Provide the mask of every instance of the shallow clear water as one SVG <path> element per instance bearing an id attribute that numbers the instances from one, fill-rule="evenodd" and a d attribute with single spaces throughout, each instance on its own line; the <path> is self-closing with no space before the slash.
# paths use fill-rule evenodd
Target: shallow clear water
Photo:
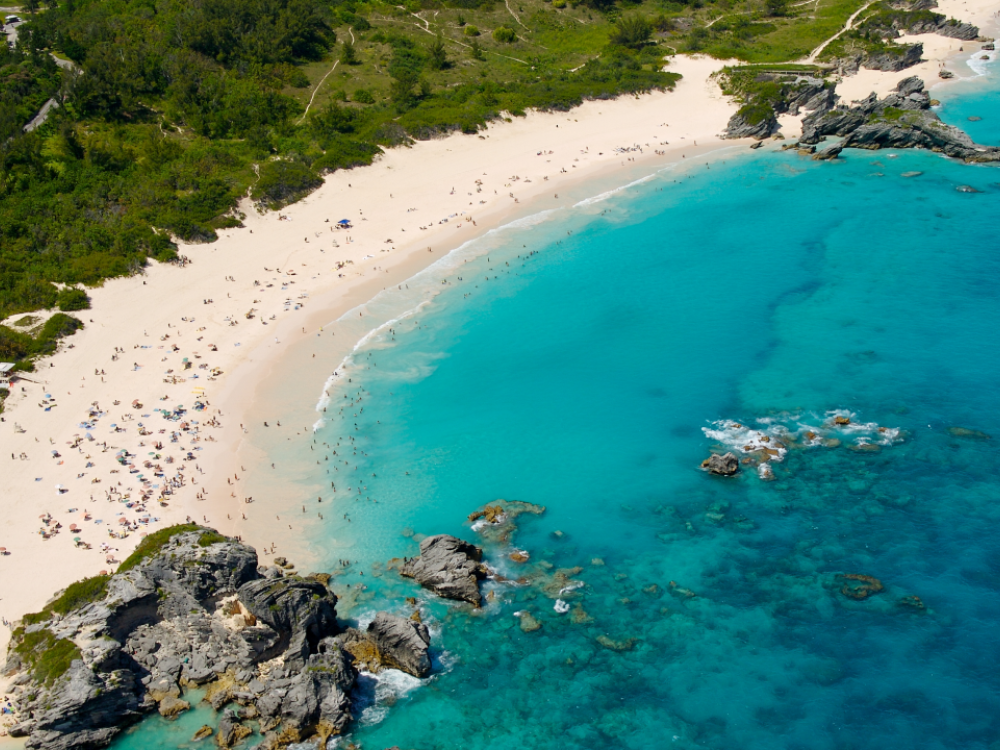
<path id="1" fill-rule="evenodd" d="M 670 171 L 597 202 L 501 232 L 411 284 L 410 298 L 388 297 L 370 306 L 386 320 L 436 291 L 433 302 L 368 340 L 329 390 L 331 400 L 315 438 L 329 458 L 300 478 L 304 498 L 334 480 L 337 500 L 309 540 L 333 572 L 345 556 L 353 564 L 335 580 L 345 614 L 359 619 L 386 605 L 408 615 L 401 598 L 416 595 L 435 636 L 437 675 L 421 684 L 396 677 L 385 680 L 350 738 L 368 748 L 724 748 L 995 748 L 1000 739 L 999 545 L 996 439 L 951 434 L 955 426 L 1000 436 L 1000 308 L 996 218 L 1000 213 L 1000 171 L 960 164 L 926 152 L 846 152 L 842 163 L 814 163 L 793 154 L 753 153 Z M 433 599 L 385 568 L 387 559 L 417 553 L 415 534 L 449 533 L 477 539 L 465 516 L 496 497 L 545 505 L 542 516 L 521 516 L 513 544 L 482 542 L 493 565 L 527 585 L 488 584 L 496 599 L 479 613 Z M 744 446 L 750 435 L 733 421 L 787 443 L 810 428 L 840 445 L 792 448 L 773 467 L 774 481 L 763 481 L 749 465 L 733 480 L 707 476 L 697 466 L 713 448 Z M 958 125 L 972 110 L 983 114 L 976 140 L 1000 144 L 998 86 L 979 84 L 943 99 L 942 117 Z M 115 747 L 180 747 L 157 722 L 148 722 Z M 845 595 L 843 573 L 876 576 L 885 588 L 859 601 Z M 542 628 L 524 633 L 515 614 L 528 610 Z M 531 553 L 525 565 L 508 560 L 512 545 Z M 835 411 L 855 424 L 830 427 Z M 557 597 L 572 607 L 566 615 L 554 611 Z M 559 594 L 567 579 L 584 585 Z"/>

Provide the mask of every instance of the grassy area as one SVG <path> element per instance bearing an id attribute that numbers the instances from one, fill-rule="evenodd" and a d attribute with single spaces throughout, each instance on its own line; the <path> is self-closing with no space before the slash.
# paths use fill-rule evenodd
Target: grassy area
<path id="1" fill-rule="evenodd" d="M 170 541 L 174 537 L 182 533 L 202 531 L 197 544 L 202 547 L 207 547 L 216 543 L 228 541 L 228 538 L 212 530 L 204 528 L 196 524 L 179 524 L 149 534 L 143 539 L 130 556 L 121 563 L 117 572 L 124 572 L 136 567 L 146 560 L 158 554 Z"/>
<path id="2" fill-rule="evenodd" d="M 67 671 L 74 660 L 81 658 L 81 652 L 73 642 L 66 639 L 57 639 L 47 628 L 26 634 L 21 627 L 12 633 L 13 649 L 21 658 L 37 682 L 46 685 L 50 685 Z"/>
<path id="3" fill-rule="evenodd" d="M 64 615 L 83 606 L 92 602 L 103 600 L 107 591 L 107 584 L 110 579 L 110 575 L 100 575 L 81 580 L 69 585 L 60 596 L 48 604 L 41 612 L 25 614 L 21 621 L 25 625 L 35 624 L 50 619 L 53 613 Z"/>

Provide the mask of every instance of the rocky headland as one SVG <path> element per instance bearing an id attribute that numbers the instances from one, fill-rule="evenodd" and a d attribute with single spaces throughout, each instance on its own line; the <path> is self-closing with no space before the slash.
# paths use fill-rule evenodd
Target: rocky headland
<path id="1" fill-rule="evenodd" d="M 352 722 L 352 692 L 360 670 L 398 669 L 422 678 L 431 673 L 429 632 L 416 615 L 408 619 L 381 612 L 364 630 L 340 627 L 329 575 L 301 576 L 275 566 L 260 566 L 255 549 L 205 528 L 189 524 L 150 534 L 114 575 L 86 579 L 70 586 L 41 612 L 25 616 L 13 634 L 5 672 L 12 680 L 19 719 L 11 734 L 27 738 L 26 747 L 47 750 L 104 747 L 124 728 L 155 710 L 170 718 L 190 708 L 184 690 L 198 685 L 205 689 L 205 699 L 220 713 L 217 731 L 205 726 L 198 735 L 216 734 L 216 744 L 228 748 L 251 734 L 251 719 L 264 738 L 261 748 L 274 748 L 311 739 L 321 742 L 346 730 Z M 449 571 L 449 560 L 436 560 L 436 573 L 458 581 L 466 569 Z M 468 588 L 447 589 L 471 600 Z M 466 548 L 452 546 L 458 556 Z"/>
<path id="2" fill-rule="evenodd" d="M 922 79 L 914 76 L 900 81 L 895 91 L 881 100 L 873 93 L 861 101 L 848 105 L 840 101 L 832 83 L 810 76 L 761 73 L 753 84 L 772 93 L 766 101 L 756 100 L 740 109 L 729 122 L 725 137 L 762 139 L 775 135 L 778 129 L 777 115 L 787 113 L 795 115 L 804 110 L 808 111 L 802 122 L 802 134 L 797 144 L 787 144 L 784 148 L 805 147 L 804 152 L 815 153 L 815 146 L 830 136 L 842 137 L 842 141 L 816 154 L 816 159 L 834 159 L 845 148 L 881 149 L 886 148 L 923 148 L 971 163 L 1000 162 L 1000 148 L 976 144 L 962 129 L 943 123 L 931 108 L 932 102 Z"/>

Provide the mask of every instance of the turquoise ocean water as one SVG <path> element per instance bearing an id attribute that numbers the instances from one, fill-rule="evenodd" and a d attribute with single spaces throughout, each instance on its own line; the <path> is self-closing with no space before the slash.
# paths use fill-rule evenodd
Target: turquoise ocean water
<path id="1" fill-rule="evenodd" d="M 435 637 L 436 675 L 425 681 L 391 674 L 359 691 L 360 720 L 349 739 L 365 747 L 500 749 L 719 748 L 812 750 L 1000 747 L 1000 483 L 1000 254 L 997 250 L 1000 168 L 961 165 L 927 152 L 846 152 L 838 163 L 815 163 L 793 154 L 737 151 L 717 161 L 689 164 L 567 210 L 522 221 L 461 252 L 368 307 L 373 316 L 395 321 L 367 338 L 333 384 L 315 437 L 328 459 L 297 480 L 310 487 L 335 480 L 338 498 L 308 541 L 335 579 L 345 616 L 362 621 L 385 605 L 408 616 L 402 597 L 415 595 Z M 450 533 L 484 544 L 490 563 L 522 584 L 487 583 L 493 601 L 478 613 L 425 595 L 385 565 L 393 557 L 416 554 L 419 535 Z M 985 143 L 1000 144 L 1000 82 L 985 65 L 983 78 L 942 92 L 942 116 Z M 712 449 L 741 447 L 763 435 L 788 446 L 767 481 L 750 465 L 733 480 L 707 476 L 697 466 Z M 511 542 L 490 542 L 465 520 L 470 512 L 497 497 L 544 505 L 544 515 L 520 517 Z M 211 711 L 174 723 L 151 719 L 116 743 L 117 749 L 182 747 Z M 884 587 L 856 600 L 859 582 L 842 574 L 874 575 Z M 530 554 L 527 564 L 508 559 L 514 547 Z M 542 628 L 523 632 L 524 611 Z M 837 414 L 851 418 L 847 427 L 830 426 Z"/>

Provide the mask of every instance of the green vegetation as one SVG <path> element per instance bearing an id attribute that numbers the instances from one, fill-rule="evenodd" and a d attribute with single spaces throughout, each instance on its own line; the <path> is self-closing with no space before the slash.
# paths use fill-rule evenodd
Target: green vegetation
<path id="1" fill-rule="evenodd" d="M 139 272 L 148 261 L 175 261 L 177 241 L 213 242 L 218 228 L 240 226 L 236 202 L 249 191 L 261 208 L 277 208 L 314 191 L 327 172 L 369 164 L 384 148 L 457 130 L 473 134 L 494 118 L 523 115 L 530 108 L 565 111 L 585 100 L 671 88 L 678 77 L 661 69 L 667 54 L 695 52 L 788 68 L 840 30 L 864 0 L 818 0 L 808 3 L 768 0 L 472 0 L 262 0 L 249 4 L 233 0 L 157 0 L 52 0 L 20 27 L 18 49 L 0 54 L 0 318 L 41 309 L 85 309 L 80 287 L 100 284 L 104 279 Z M 883 45 L 891 27 L 936 18 L 926 11 L 896 11 L 879 3 L 858 30 L 829 47 L 825 59 L 858 45 Z M 50 96 L 62 102 L 44 125 L 27 134 L 21 130 Z M 0 348 L 29 349 L 26 342 L 0 331 Z M 49 53 L 72 61 L 74 69 L 59 69 Z M 747 99 L 748 115 L 763 114 Z"/>
<path id="2" fill-rule="evenodd" d="M 52 354 L 56 350 L 59 339 L 73 334 L 77 330 L 83 327 L 83 323 L 77 318 L 61 313 L 56 313 L 50 317 L 35 335 L 16 330 L 7 326 L 0 325 L 0 361 L 14 362 L 19 370 L 31 370 L 33 366 L 31 362 L 32 358 Z"/>
<path id="3" fill-rule="evenodd" d="M 45 606 L 41 612 L 25 614 L 21 621 L 25 625 L 36 624 L 50 619 L 53 613 L 65 615 L 87 604 L 101 600 L 105 597 L 107 590 L 107 584 L 110 579 L 110 575 L 99 575 L 73 583 L 57 598 Z"/>
<path id="4" fill-rule="evenodd" d="M 182 533 L 203 530 L 196 524 L 180 524 L 151 533 L 144 538 L 129 557 L 124 560 L 119 566 L 117 572 L 121 573 L 135 568 L 145 560 L 158 554 L 170 541 L 175 536 Z"/>
<path id="5" fill-rule="evenodd" d="M 72 287 L 67 287 L 59 291 L 56 300 L 56 304 L 60 310 L 65 312 L 82 310 L 90 308 L 90 300 L 88 295 L 83 289 Z"/>
<path id="6" fill-rule="evenodd" d="M 12 633 L 13 649 L 32 673 L 35 680 L 45 685 L 50 685 L 67 671 L 74 660 L 81 658 L 81 652 L 73 642 L 66 639 L 57 639 L 48 629 L 41 629 L 27 634 L 22 627 Z"/>
<path id="7" fill-rule="evenodd" d="M 219 228 L 240 225 L 235 202 L 249 191 L 262 208 L 278 208 L 318 187 L 325 172 L 368 164 L 385 147 L 454 130 L 474 133 L 490 120 L 532 108 L 566 110 L 586 99 L 670 88 L 678 76 L 660 70 L 662 58 L 674 48 L 646 41 L 643 19 L 696 13 L 695 7 L 663 0 L 629 2 L 631 21 L 615 25 L 621 13 L 612 0 L 594 0 L 557 9 L 552 1 L 520 0 L 515 9 L 495 0 L 410 0 L 404 5 L 353 0 L 211 0 L 193 5 L 183 0 L 53 0 L 20 27 L 17 50 L 0 52 L 0 316 L 42 309 L 85 309 L 79 292 L 61 294 L 54 284 L 76 287 L 100 284 L 106 278 L 139 272 L 150 259 L 166 262 L 176 259 L 176 241 L 213 241 Z M 61 102 L 40 128 L 25 134 L 21 129 L 51 96 Z M 608 41 L 623 28 L 639 29 L 614 46 Z M 49 52 L 72 61 L 73 68 L 59 69 Z"/>
<path id="8" fill-rule="evenodd" d="M 197 544 L 201 547 L 207 547 L 217 543 L 229 541 L 226 537 L 214 531 L 206 531 L 201 534 Z"/>

